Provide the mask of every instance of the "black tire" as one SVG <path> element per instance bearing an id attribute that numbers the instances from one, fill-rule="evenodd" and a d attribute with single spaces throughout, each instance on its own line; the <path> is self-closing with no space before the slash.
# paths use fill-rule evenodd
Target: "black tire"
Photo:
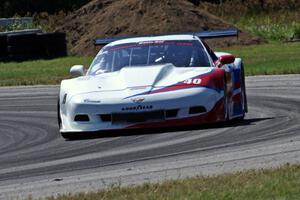
<path id="1" fill-rule="evenodd" d="M 9 54 L 7 58 L 7 60 L 12 61 L 20 62 L 30 60 L 38 58 L 35 56 L 37 55 L 29 54 Z"/>
<path id="2" fill-rule="evenodd" d="M 24 34 L 16 34 L 8 35 L 7 38 L 7 44 L 10 46 L 24 46 L 28 45 L 30 46 L 40 44 L 38 40 L 39 40 L 37 34 L 35 33 L 29 33 Z"/>
<path id="3" fill-rule="evenodd" d="M 7 36 L 6 35 L 2 35 L 1 37 L 0 35 L 0 52 L 2 53 L 7 51 Z"/>
<path id="4" fill-rule="evenodd" d="M 225 122 L 229 121 L 229 116 L 228 103 L 227 88 L 227 84 L 226 75 L 224 75 L 224 116 Z"/>
<path id="5" fill-rule="evenodd" d="M 7 48 L 7 36 L 5 35 L 1 35 L 0 38 L 0 61 L 4 61 L 6 60 L 8 55 Z"/>
<path id="6" fill-rule="evenodd" d="M 235 121 L 240 121 L 244 120 L 245 114 L 246 113 L 248 112 L 247 100 L 246 93 L 245 81 L 244 70 L 243 63 L 241 66 L 241 96 L 242 94 L 241 101 L 241 107 L 243 107 L 243 115 L 239 117 L 236 118 Z"/>
<path id="7" fill-rule="evenodd" d="M 62 132 L 60 133 L 63 138 L 69 140 L 73 140 L 74 139 L 70 133 L 66 133 Z"/>
<path id="8" fill-rule="evenodd" d="M 249 112 L 248 111 L 247 97 L 246 92 L 245 76 L 244 70 L 244 66 L 242 63 L 241 68 L 241 76 L 242 80 L 241 82 L 242 96 L 244 108 L 243 108 L 245 113 Z"/>
<path id="9" fill-rule="evenodd" d="M 59 131 L 60 131 L 62 123 L 61 117 L 60 114 L 60 99 L 58 96 L 57 105 L 57 119 Z M 60 132 L 61 136 L 65 139 L 71 140 L 75 138 L 71 136 L 73 135 L 69 133 Z"/>
<path id="10" fill-rule="evenodd" d="M 29 33 L 24 34 L 18 34 L 8 35 L 7 38 L 7 50 L 9 57 L 8 55 L 9 60 L 18 61 L 22 61 L 35 59 L 39 59 L 41 56 L 41 43 L 40 43 L 36 33 Z"/>
<path id="11" fill-rule="evenodd" d="M 40 53 L 40 47 L 35 45 L 27 46 L 23 46 L 17 45 L 19 46 L 8 46 L 7 49 L 8 53 L 10 54 L 14 54 L 31 55 L 36 55 Z"/>
<path id="12" fill-rule="evenodd" d="M 77 140 L 86 138 L 86 136 L 84 137 L 81 133 L 71 132 L 60 132 L 61 135 L 64 139 L 69 140 Z"/>
<path id="13" fill-rule="evenodd" d="M 61 124 L 62 122 L 60 114 L 60 99 L 58 96 L 57 105 L 57 117 L 59 130 L 61 128 Z"/>
<path id="14" fill-rule="evenodd" d="M 78 135 L 80 134 L 68 132 L 60 132 L 61 136 L 65 139 L 70 140 L 75 140 L 81 137 Z M 62 123 L 61 117 L 60 114 L 60 99 L 58 96 L 57 105 L 57 119 L 59 131 L 61 129 Z"/>
<path id="15" fill-rule="evenodd" d="M 46 58 L 54 58 L 67 56 L 67 46 L 66 35 L 65 33 L 61 33 L 57 32 L 59 33 L 48 33 L 38 34 L 38 36 L 40 39 L 43 46 L 42 48 Z"/>

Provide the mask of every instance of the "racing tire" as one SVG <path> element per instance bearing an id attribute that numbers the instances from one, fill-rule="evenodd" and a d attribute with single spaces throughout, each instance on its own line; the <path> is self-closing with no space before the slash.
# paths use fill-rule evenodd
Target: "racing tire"
<path id="1" fill-rule="evenodd" d="M 60 132 L 61 135 L 64 139 L 69 140 L 73 140 L 77 138 L 73 137 L 75 136 L 70 133 Z"/>
<path id="2" fill-rule="evenodd" d="M 33 45 L 34 46 L 9 46 L 8 45 L 7 50 L 9 54 L 14 54 L 31 55 L 36 56 L 34 55 L 39 54 L 40 50 L 41 49 L 37 46 Z"/>
<path id="3" fill-rule="evenodd" d="M 7 36 L 5 35 L 1 35 L 0 38 L 0 61 L 4 61 L 6 60 L 8 55 L 7 48 Z"/>
<path id="4" fill-rule="evenodd" d="M 241 68 L 241 75 L 242 81 L 241 81 L 242 97 L 244 109 L 243 107 L 244 110 L 244 113 L 247 113 L 248 111 L 248 105 L 246 91 L 245 76 L 244 70 L 244 66 L 242 63 Z"/>
<path id="5" fill-rule="evenodd" d="M 65 132 L 60 132 L 61 135 L 64 139 L 69 140 L 75 140 L 80 138 L 80 135 L 76 134 L 77 133 Z M 59 130 L 60 130 L 62 126 L 62 122 L 60 114 L 60 100 L 58 96 L 57 105 L 57 118 L 58 126 Z"/>
<path id="6" fill-rule="evenodd" d="M 236 118 L 237 121 L 241 121 L 244 120 L 245 114 L 246 113 L 248 112 L 247 100 L 246 93 L 245 81 L 244 70 L 243 63 L 241 66 L 241 107 L 243 107 L 243 115 L 239 117 Z"/>
<path id="7" fill-rule="evenodd" d="M 77 140 L 87 138 L 85 137 L 80 133 L 72 132 L 60 132 L 61 135 L 64 139 L 69 140 Z"/>
<path id="8" fill-rule="evenodd" d="M 224 98 L 223 96 L 224 100 L 224 120 L 225 122 L 229 121 L 229 110 L 228 110 L 229 108 L 228 103 L 227 88 L 227 82 L 225 74 L 224 76 Z"/>
<path id="9" fill-rule="evenodd" d="M 37 44 L 39 44 L 39 41 L 36 33 L 26 33 L 24 34 L 16 34 L 8 35 L 7 38 L 7 44 L 10 46 L 31 46 Z"/>
<path id="10" fill-rule="evenodd" d="M 61 121 L 60 110 L 60 100 L 58 96 L 57 105 L 57 117 L 59 130 L 61 128 L 62 120 Z"/>
<path id="11" fill-rule="evenodd" d="M 2 35 L 2 37 L 0 34 L 0 52 L 3 53 L 7 51 L 7 36 L 6 35 Z"/>
<path id="12" fill-rule="evenodd" d="M 44 55 L 44 57 L 50 59 L 52 58 L 63 57 L 67 56 L 67 45 L 66 34 L 64 33 L 56 32 L 54 33 L 46 33 L 38 34 L 38 36 L 42 44 L 42 51 Z"/>

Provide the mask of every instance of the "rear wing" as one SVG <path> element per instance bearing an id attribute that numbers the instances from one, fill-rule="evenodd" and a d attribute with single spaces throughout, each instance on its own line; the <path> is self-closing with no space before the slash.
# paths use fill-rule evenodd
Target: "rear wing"
<path id="1" fill-rule="evenodd" d="M 125 39 L 133 38 L 146 37 L 160 36 L 173 35 L 192 35 L 196 37 L 198 37 L 202 39 L 223 38 L 226 37 L 238 37 L 240 31 L 237 29 L 227 29 L 225 30 L 206 31 L 198 32 L 185 32 L 169 34 L 153 35 L 133 36 L 116 37 L 112 38 L 99 38 L 95 39 L 95 41 L 94 45 L 96 46 L 100 46 L 105 45 L 118 40 Z"/>

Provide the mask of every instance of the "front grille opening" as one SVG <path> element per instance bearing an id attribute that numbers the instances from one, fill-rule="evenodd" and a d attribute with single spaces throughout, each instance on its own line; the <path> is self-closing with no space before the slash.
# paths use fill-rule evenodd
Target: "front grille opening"
<path id="1" fill-rule="evenodd" d="M 206 108 L 203 106 L 196 106 L 194 107 L 190 107 L 189 112 L 189 114 L 194 114 L 205 113 L 206 112 Z"/>
<path id="2" fill-rule="evenodd" d="M 177 117 L 178 111 L 178 109 L 174 109 L 170 110 L 166 110 L 165 113 L 166 118 L 172 118 Z"/>
<path id="3" fill-rule="evenodd" d="M 111 114 L 101 114 L 99 115 L 102 121 L 105 122 L 111 122 L 112 120 Z"/>
<path id="4" fill-rule="evenodd" d="M 164 111 L 154 111 L 150 112 L 146 112 L 130 113 L 113 113 L 112 116 L 112 122 L 115 123 L 120 123 L 124 122 L 131 123 L 138 123 L 150 121 L 156 121 L 163 120 L 165 119 L 164 114 L 165 114 Z"/>
<path id="5" fill-rule="evenodd" d="M 89 122 L 90 120 L 88 115 L 76 115 L 74 121 L 79 122 Z"/>

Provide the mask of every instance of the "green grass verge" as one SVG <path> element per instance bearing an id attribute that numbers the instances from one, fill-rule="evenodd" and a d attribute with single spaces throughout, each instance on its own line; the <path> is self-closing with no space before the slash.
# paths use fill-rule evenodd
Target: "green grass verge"
<path id="1" fill-rule="evenodd" d="M 65 58 L 61 58 L 50 60 L 42 60 L 21 62 L 17 63 L 15 62 L 4 63 L 0 63 L 0 86 L 28 85 L 45 84 L 58 84 L 61 80 L 69 77 L 69 73 L 70 67 L 76 64 L 82 64 L 88 67 L 92 59 L 93 58 L 88 57 L 67 57 Z"/>
<path id="2" fill-rule="evenodd" d="M 272 43 L 268 44 L 248 46 L 232 47 L 218 50 L 230 52 L 234 54 L 234 55 L 243 59 L 245 64 L 246 75 L 284 74 L 300 74 L 300 58 L 299 54 L 300 50 L 300 43 Z M 12 63 L 0 63 L 0 86 L 26 85 L 45 84 L 59 84 L 61 80 L 69 77 L 69 70 L 72 65 L 82 64 L 88 67 L 93 58 L 89 57 L 67 57 L 51 60 L 46 60 L 30 61 L 18 63 L 10 62 Z"/>
<path id="3" fill-rule="evenodd" d="M 264 75 L 287 74 L 300 74 L 300 58 L 299 54 L 300 50 L 300 43 L 268 43 L 270 44 L 248 46 L 234 47 L 222 49 L 217 49 L 219 50 L 229 52 L 238 57 L 242 58 L 245 66 L 246 75 Z"/>
<path id="4" fill-rule="evenodd" d="M 83 200 L 97 200 L 95 199 L 110 200 L 112 199 L 117 200 L 129 200 L 133 199 L 146 200 L 172 200 L 193 199 L 214 200 L 218 199 L 227 200 L 295 200 L 300 198 L 300 165 L 291 166 L 287 165 L 277 169 L 261 170 L 255 170 L 223 175 L 212 177 L 199 177 L 165 182 L 160 184 L 145 184 L 140 186 L 121 188 L 123 187 L 115 187 L 108 190 L 102 190 L 98 192 L 83 194 L 83 193 L 60 196 L 57 198 L 48 198 L 48 200 Z"/>

